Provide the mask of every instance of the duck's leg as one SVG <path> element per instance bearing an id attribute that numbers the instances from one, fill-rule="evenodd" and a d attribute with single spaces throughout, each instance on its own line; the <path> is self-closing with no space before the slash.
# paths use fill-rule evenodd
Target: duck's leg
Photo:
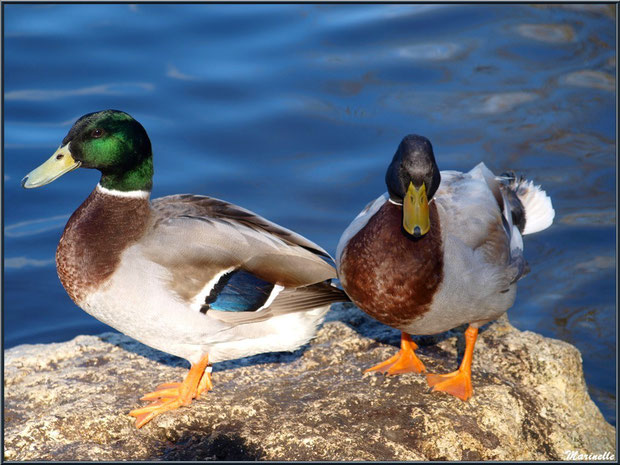
<path id="1" fill-rule="evenodd" d="M 197 390 L 196 399 L 199 399 L 201 394 L 206 391 L 208 392 L 213 389 L 212 379 L 211 374 L 211 366 L 207 365 L 202 377 L 201 377 L 199 385 Z"/>
<path id="2" fill-rule="evenodd" d="M 472 396 L 473 391 L 471 381 L 471 366 L 473 358 L 473 352 L 476 339 L 477 339 L 478 329 L 470 325 L 465 332 L 465 339 L 466 343 L 465 352 L 460 366 L 458 370 L 451 373 L 442 375 L 432 374 L 427 374 L 427 381 L 429 386 L 433 387 L 433 391 L 444 391 L 466 401 Z"/>
<path id="3" fill-rule="evenodd" d="M 154 400 L 150 404 L 144 407 L 132 410 L 129 415 L 136 417 L 136 427 L 139 428 L 150 421 L 156 416 L 167 411 L 175 409 L 181 406 L 189 405 L 193 399 L 198 397 L 203 391 L 212 389 L 211 377 L 210 372 L 206 371 L 208 367 L 208 355 L 206 355 L 196 364 L 192 365 L 188 374 L 182 383 L 166 383 L 158 386 L 156 390 L 143 396 L 140 400 Z"/>
<path id="4" fill-rule="evenodd" d="M 366 370 L 364 373 L 372 371 L 378 371 L 385 374 L 391 375 L 411 372 L 420 373 L 426 371 L 424 364 L 419 359 L 414 352 L 418 347 L 408 334 L 402 331 L 401 336 L 401 348 L 397 354 L 385 361 Z"/>

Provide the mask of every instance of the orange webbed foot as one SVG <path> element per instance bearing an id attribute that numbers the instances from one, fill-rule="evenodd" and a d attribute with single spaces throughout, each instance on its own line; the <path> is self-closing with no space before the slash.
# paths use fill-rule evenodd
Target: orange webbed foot
<path id="1" fill-rule="evenodd" d="M 387 360 L 365 370 L 364 373 L 367 373 L 371 371 L 377 371 L 384 374 L 390 375 L 406 373 L 412 372 L 417 373 L 425 372 L 426 368 L 414 352 L 418 347 L 406 333 L 401 333 L 401 348 L 398 353 Z"/>
<path id="2" fill-rule="evenodd" d="M 179 396 L 181 388 L 183 383 L 178 382 L 176 383 L 167 383 L 159 385 L 154 391 L 146 394 L 139 400 L 152 400 L 168 398 L 174 398 Z"/>
<path id="3" fill-rule="evenodd" d="M 473 392 L 471 381 L 471 374 L 465 371 L 458 370 L 448 374 L 441 375 L 435 374 L 427 374 L 426 376 L 428 384 L 433 388 L 432 391 L 443 391 L 461 399 L 461 400 L 466 401 L 472 396 Z"/>
<path id="4" fill-rule="evenodd" d="M 431 386 L 433 391 L 442 391 L 448 393 L 465 401 L 471 398 L 473 392 L 471 380 L 471 368 L 473 357 L 473 351 L 478 332 L 477 328 L 470 325 L 465 332 L 465 340 L 466 346 L 462 362 L 458 370 L 444 375 L 432 374 L 427 374 L 427 383 Z"/>
<path id="5" fill-rule="evenodd" d="M 152 402 L 148 405 L 144 407 L 132 410 L 129 415 L 136 417 L 135 427 L 140 428 L 150 421 L 156 416 L 170 410 L 173 410 L 183 405 L 187 405 L 181 399 L 177 397 L 178 398 L 158 399 Z"/>
<path id="6" fill-rule="evenodd" d="M 207 355 L 197 364 L 192 366 L 188 374 L 182 383 L 165 383 L 158 386 L 156 390 L 143 396 L 140 400 L 151 400 L 152 402 L 144 407 L 132 410 L 128 414 L 136 418 L 135 426 L 140 428 L 151 420 L 156 416 L 168 411 L 190 404 L 194 398 L 199 398 L 201 393 L 212 389 L 211 374 Z"/>

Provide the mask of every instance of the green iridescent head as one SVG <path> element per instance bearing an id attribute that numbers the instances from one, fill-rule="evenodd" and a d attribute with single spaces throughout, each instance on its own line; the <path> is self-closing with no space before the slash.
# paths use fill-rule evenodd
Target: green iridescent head
<path id="1" fill-rule="evenodd" d="M 105 110 L 99 112 L 87 114 L 78 119 L 63 140 L 61 145 L 48 161 L 28 174 L 22 181 L 23 187 L 30 188 L 38 187 L 51 182 L 67 172 L 79 167 L 98 169 L 102 174 L 100 184 L 106 188 L 120 191 L 151 190 L 152 184 L 153 169 L 151 143 L 145 130 L 142 125 L 125 112 L 114 110 Z"/>

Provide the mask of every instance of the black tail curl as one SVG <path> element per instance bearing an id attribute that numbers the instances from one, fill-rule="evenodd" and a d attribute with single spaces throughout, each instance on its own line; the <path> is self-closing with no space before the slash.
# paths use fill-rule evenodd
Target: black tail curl
<path id="1" fill-rule="evenodd" d="M 520 232 L 523 232 L 526 222 L 525 209 L 517 194 L 520 185 L 525 179 L 521 176 L 517 178 L 517 176 L 514 171 L 506 171 L 500 175 L 502 191 L 506 194 L 512 216 L 513 224 L 517 226 Z"/>

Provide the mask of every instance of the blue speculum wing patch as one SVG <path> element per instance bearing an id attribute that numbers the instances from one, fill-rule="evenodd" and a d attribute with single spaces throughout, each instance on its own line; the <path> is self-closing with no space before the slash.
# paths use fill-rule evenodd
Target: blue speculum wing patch
<path id="1" fill-rule="evenodd" d="M 260 279 L 248 272 L 241 270 L 236 270 L 222 276 L 205 300 L 205 304 L 202 311 L 212 309 L 221 311 L 238 312 L 254 311 L 263 306 L 268 299 L 274 287 L 274 284 Z"/>

